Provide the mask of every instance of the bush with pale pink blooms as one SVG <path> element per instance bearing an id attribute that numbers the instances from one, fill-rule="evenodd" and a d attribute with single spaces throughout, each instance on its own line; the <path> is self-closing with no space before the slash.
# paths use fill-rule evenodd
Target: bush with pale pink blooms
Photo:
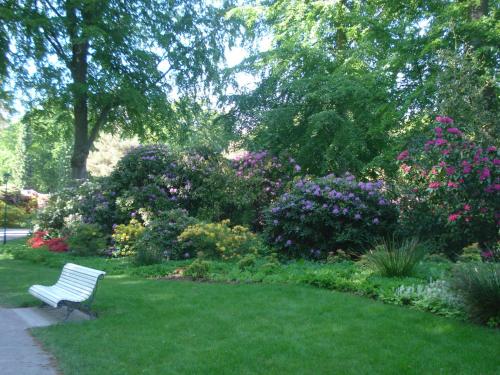
<path id="1" fill-rule="evenodd" d="M 402 225 L 409 232 L 434 239 L 449 255 L 457 253 L 466 245 L 477 242 L 484 249 L 492 248 L 498 240 L 498 231 L 500 224 L 500 158 L 498 149 L 495 145 L 483 146 L 475 143 L 466 137 L 459 128 L 455 127 L 451 118 L 438 116 L 436 125 L 432 131 L 432 136 L 424 143 L 413 149 L 405 150 L 397 156 L 400 167 L 403 190 L 401 201 Z"/>

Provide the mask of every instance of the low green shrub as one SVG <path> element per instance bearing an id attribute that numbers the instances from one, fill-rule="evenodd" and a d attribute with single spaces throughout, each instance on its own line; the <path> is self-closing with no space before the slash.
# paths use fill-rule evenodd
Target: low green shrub
<path id="1" fill-rule="evenodd" d="M 413 273 L 416 266 L 423 258 L 425 254 L 423 246 L 415 239 L 408 239 L 399 243 L 394 240 L 386 240 L 375 246 L 375 249 L 369 252 L 366 256 L 367 261 L 371 268 L 378 272 L 383 276 L 393 277 L 398 276 L 409 276 Z"/>
<path id="2" fill-rule="evenodd" d="M 101 255 L 106 249 L 108 237 L 102 232 L 100 225 L 94 224 L 79 223 L 71 226 L 67 240 L 69 247 L 69 251 L 73 254 L 81 256 Z"/>
<path id="3" fill-rule="evenodd" d="M 257 257 L 253 254 L 249 254 L 245 256 L 238 261 L 238 268 L 243 271 L 255 267 L 257 259 Z"/>
<path id="4" fill-rule="evenodd" d="M 457 259 L 461 262 L 478 262 L 482 260 L 481 254 L 481 250 L 478 245 L 479 244 L 475 243 L 468 246 L 464 247 L 461 254 Z"/>
<path id="5" fill-rule="evenodd" d="M 247 228 L 239 225 L 232 227 L 229 226 L 229 220 L 224 220 L 219 223 L 198 224 L 187 227 L 179 236 L 178 239 L 182 244 L 183 248 L 190 257 L 199 252 L 203 253 L 205 257 L 225 260 L 234 259 L 239 259 L 248 254 L 252 254 L 256 255 L 265 251 L 265 247 L 259 237 Z"/>
<path id="6" fill-rule="evenodd" d="M 500 320 L 500 263 L 469 263 L 459 265 L 455 268 L 451 282 L 452 289 L 462 298 L 466 309 L 472 320 L 482 323 L 491 323 Z"/>
<path id="7" fill-rule="evenodd" d="M 146 223 L 145 230 L 138 239 L 134 246 L 136 252 L 135 263 L 139 265 L 149 265 L 159 263 L 164 259 L 183 259 L 185 253 L 177 238 L 187 227 L 198 223 L 198 220 L 189 216 L 187 210 L 181 209 L 174 209 L 159 214 Z"/>
<path id="8" fill-rule="evenodd" d="M 208 277 L 210 269 L 210 265 L 211 265 L 209 261 L 201 260 L 202 259 L 197 259 L 191 263 L 185 270 L 183 275 L 191 277 L 196 280 L 206 279 Z"/>

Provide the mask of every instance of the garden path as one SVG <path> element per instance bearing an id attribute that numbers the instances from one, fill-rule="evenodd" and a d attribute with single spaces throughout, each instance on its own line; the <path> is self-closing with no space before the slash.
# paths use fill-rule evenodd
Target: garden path
<path id="1" fill-rule="evenodd" d="M 16 310 L 27 310 L 25 309 L 10 309 L 0 308 L 0 372 L 4 375 L 57 375 L 58 373 L 53 364 L 53 360 L 51 356 L 45 352 L 41 348 L 26 329 L 36 326 L 36 321 L 25 320 Z"/>
<path id="2" fill-rule="evenodd" d="M 25 237 L 29 235 L 29 230 L 27 229 L 21 229 L 7 228 L 6 234 L 7 240 L 12 240 Z M 0 239 L 4 240 L 3 239 L 4 231 L 3 227 L 0 231 Z"/>

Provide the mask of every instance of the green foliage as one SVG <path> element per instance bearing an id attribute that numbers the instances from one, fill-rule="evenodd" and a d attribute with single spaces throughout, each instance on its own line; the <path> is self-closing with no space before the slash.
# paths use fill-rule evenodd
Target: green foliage
<path id="1" fill-rule="evenodd" d="M 146 223 L 144 231 L 135 244 L 136 255 L 135 262 L 140 265 L 146 265 L 159 263 L 164 259 L 184 259 L 184 254 L 183 248 L 179 243 L 177 239 L 180 234 L 189 226 L 197 224 L 198 220 L 189 216 L 186 210 L 180 209 L 174 209 L 159 214 L 150 221 Z"/>
<path id="2" fill-rule="evenodd" d="M 256 264 L 257 258 L 254 254 L 248 254 L 246 255 L 238 261 L 238 268 L 242 271 L 253 268 Z"/>
<path id="3" fill-rule="evenodd" d="M 185 270 L 183 275 L 191 277 L 195 280 L 202 280 L 207 278 L 210 270 L 210 265 L 212 264 L 208 261 L 200 259 L 195 259 Z"/>
<path id="4" fill-rule="evenodd" d="M 262 78 L 255 88 L 230 97 L 236 106 L 230 115 L 239 126 L 246 129 L 247 141 L 252 149 L 267 149 L 276 154 L 285 149 L 309 172 L 317 175 L 350 171 L 358 175 L 392 175 L 396 170 L 392 157 L 398 144 L 411 140 L 428 121 L 425 113 L 445 110 L 461 124 L 469 123 L 469 133 L 480 139 L 498 139 L 498 112 L 499 105 L 496 73 L 499 68 L 498 49 L 500 34 L 497 27 L 498 8 L 492 2 L 470 0 L 458 2 L 435 0 L 422 2 L 330 1 L 279 0 L 241 7 L 231 12 L 231 16 L 241 20 L 247 28 L 247 38 L 259 44 L 261 38 L 272 38 L 270 49 L 259 50 L 249 41 L 250 57 L 234 69 L 235 73 L 248 72 Z"/>
<path id="5" fill-rule="evenodd" d="M 417 239 L 408 239 L 404 240 L 400 243 L 394 240 L 384 240 L 371 251 L 366 256 L 367 261 L 372 268 L 384 276 L 393 277 L 409 276 L 414 273 L 415 268 L 425 255 L 425 250 Z"/>
<path id="6" fill-rule="evenodd" d="M 7 226 L 15 228 L 24 228 L 29 226 L 31 220 L 33 215 L 28 212 L 23 208 L 12 205 L 7 204 L 0 200 L 0 222 L 3 226 L 4 218 L 5 206 L 7 206 Z"/>
<path id="7" fill-rule="evenodd" d="M 186 0 L 175 2 L 156 0 L 119 2 L 107 1 L 54 1 L 49 5 L 36 2 L 10 2 L 0 6 L 0 12 L 10 15 L 2 20 L 9 33 L 4 35 L 7 45 L 16 45 L 15 50 L 0 48 L 7 73 L 8 84 L 17 84 L 19 92 L 36 92 L 37 99 L 28 104 L 35 109 L 40 102 L 57 100 L 68 116 L 72 112 L 75 116 L 63 126 L 72 133 L 74 145 L 71 161 L 73 178 L 85 178 L 85 164 L 90 149 L 100 131 L 114 132 L 118 126 L 126 133 L 144 135 L 173 126 L 178 115 L 174 97 L 181 98 L 189 94 L 195 94 L 197 89 L 209 90 L 219 83 L 219 66 L 226 44 L 233 39 L 232 22 L 221 15 L 232 2 L 216 3 L 201 0 Z"/>
<path id="8" fill-rule="evenodd" d="M 481 255 L 481 250 L 478 245 L 479 244 L 475 243 L 465 247 L 462 251 L 460 257 L 459 255 L 458 260 L 461 262 L 479 262 L 482 260 Z"/>
<path id="9" fill-rule="evenodd" d="M 28 111 L 22 119 L 20 126 L 20 135 L 17 143 L 16 156 L 18 163 L 16 174 L 21 187 L 48 193 L 53 193 L 69 185 L 70 176 L 71 136 L 71 128 L 67 128 L 71 122 L 71 117 L 66 108 L 61 108 L 61 103 L 56 100 L 43 103 L 43 108 L 34 108 Z"/>
<path id="10" fill-rule="evenodd" d="M 72 225 L 69 231 L 67 241 L 69 247 L 69 251 L 73 254 L 83 256 L 100 255 L 105 251 L 107 244 L 107 236 L 102 231 L 101 227 L 96 224 L 90 224 L 80 223 Z"/>
<path id="11" fill-rule="evenodd" d="M 179 236 L 178 239 L 181 243 L 188 257 L 192 257 L 199 252 L 202 252 L 204 256 L 210 258 L 227 260 L 232 259 L 239 259 L 248 254 L 252 254 L 257 255 L 265 250 L 264 246 L 257 235 L 251 232 L 245 227 L 237 225 L 233 227 L 229 226 L 229 220 L 225 220 L 219 223 L 198 224 L 187 227 Z"/>
<path id="12" fill-rule="evenodd" d="M 463 301 L 471 319 L 479 322 L 485 324 L 490 321 L 497 322 L 500 317 L 500 263 L 467 263 L 469 264 L 458 265 L 454 271 L 451 281 L 452 288 L 459 294 Z"/>
<path id="13" fill-rule="evenodd" d="M 136 251 L 135 246 L 137 242 L 142 235 L 144 231 L 144 227 L 142 223 L 137 220 L 138 219 L 132 218 L 128 224 L 122 224 L 114 226 L 112 237 L 113 241 L 113 245 L 112 254 L 115 256 L 130 256 L 134 255 Z"/>

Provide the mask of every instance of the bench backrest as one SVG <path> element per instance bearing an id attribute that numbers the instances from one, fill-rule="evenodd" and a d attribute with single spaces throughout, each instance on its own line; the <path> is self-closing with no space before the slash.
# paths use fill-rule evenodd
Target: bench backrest
<path id="1" fill-rule="evenodd" d="M 56 284 L 55 285 L 77 295 L 82 296 L 90 297 L 96 287 L 98 280 L 104 276 L 105 272 L 71 263 L 67 263 L 63 268 L 62 272 Z"/>

